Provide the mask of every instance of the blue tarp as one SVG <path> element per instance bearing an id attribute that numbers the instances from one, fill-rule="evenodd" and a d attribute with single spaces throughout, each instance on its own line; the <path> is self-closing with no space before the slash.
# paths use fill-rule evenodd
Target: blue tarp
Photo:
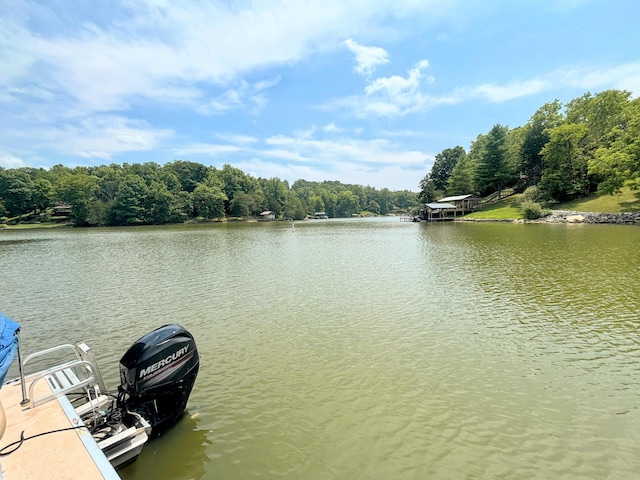
<path id="1" fill-rule="evenodd" d="M 18 345 L 18 337 L 17 333 L 20 327 L 18 323 L 5 316 L 0 311 L 0 388 L 2 387 L 9 368 L 14 358 Z"/>

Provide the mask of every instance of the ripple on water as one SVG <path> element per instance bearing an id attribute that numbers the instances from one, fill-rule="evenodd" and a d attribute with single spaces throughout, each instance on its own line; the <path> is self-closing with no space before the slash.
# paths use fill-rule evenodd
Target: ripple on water
<path id="1" fill-rule="evenodd" d="M 277 224 L 156 229 L 127 229 L 18 235 L 44 235 L 48 241 L 23 242 L 0 248 L 0 262 L 7 267 L 2 290 L 3 310 L 22 321 L 28 350 L 72 334 L 95 345 L 101 363 L 117 382 L 117 360 L 135 339 L 160 324 L 177 321 L 194 333 L 202 359 L 200 373 L 188 407 L 188 418 L 121 474 L 126 478 L 352 478 L 634 478 L 640 464 L 637 454 L 640 426 L 637 404 L 640 383 L 637 312 L 640 308 L 640 236 L 633 230 L 547 228 L 543 225 L 407 225 L 396 220 L 363 220 L 343 222 L 309 222 L 282 229 Z M 36 292 L 26 305 L 23 292 Z"/>

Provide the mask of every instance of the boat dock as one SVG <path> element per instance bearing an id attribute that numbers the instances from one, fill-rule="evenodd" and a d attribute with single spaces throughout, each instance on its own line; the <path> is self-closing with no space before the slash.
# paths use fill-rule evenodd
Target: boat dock
<path id="1" fill-rule="evenodd" d="M 1 476 L 2 480 L 46 480 L 79 480 L 120 480 L 119 476 L 93 438 L 90 432 L 84 428 L 72 428 L 84 425 L 67 398 L 63 395 L 36 407 L 21 406 L 22 396 L 22 388 L 19 380 L 6 383 L 0 390 L 0 400 L 4 408 L 6 419 L 6 430 L 0 442 L 3 455 L 15 448 L 7 446 L 20 440 L 21 432 L 24 432 L 25 442 L 14 452 L 0 458 Z M 38 382 L 35 394 L 41 397 L 52 392 L 47 382 Z M 68 429 L 63 431 L 42 435 L 59 429 Z"/>

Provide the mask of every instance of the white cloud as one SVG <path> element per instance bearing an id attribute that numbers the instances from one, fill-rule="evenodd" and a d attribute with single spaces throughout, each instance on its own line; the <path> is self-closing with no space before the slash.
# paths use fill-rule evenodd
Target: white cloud
<path id="1" fill-rule="evenodd" d="M 252 136 L 240 134 L 228 133 L 216 133 L 215 135 L 216 137 L 231 143 L 238 144 L 250 144 L 255 143 L 259 140 Z"/>
<path id="2" fill-rule="evenodd" d="M 633 62 L 618 65 L 614 65 L 594 67 L 576 67 L 559 70 L 552 74 L 553 81 L 557 84 L 567 84 L 585 90 L 591 90 L 605 88 L 611 88 L 632 91 L 637 97 L 640 92 L 640 62 Z"/>
<path id="3" fill-rule="evenodd" d="M 399 129 L 401 130 L 387 130 L 379 132 L 386 137 L 425 137 L 425 132 L 417 130 Z"/>
<path id="4" fill-rule="evenodd" d="M 365 99 L 365 100 L 360 107 L 359 116 L 367 116 L 372 113 L 377 116 L 383 116 L 390 117 L 397 116 L 402 114 L 402 109 L 394 103 L 389 101 L 381 101 Z"/>
<path id="5" fill-rule="evenodd" d="M 569 66 L 552 71 L 530 80 L 509 82 L 504 84 L 484 84 L 480 86 L 456 89 L 451 95 L 455 103 L 477 99 L 481 99 L 497 103 L 568 87 L 572 87 L 585 91 L 610 88 L 640 92 L 640 62 L 609 66 L 586 67 L 582 66 Z"/>
<path id="6" fill-rule="evenodd" d="M 433 157 L 417 150 L 410 149 L 383 138 L 360 140 L 350 138 L 318 139 L 313 137 L 314 127 L 294 135 L 280 135 L 269 137 L 261 142 L 238 142 L 233 145 L 207 144 L 202 143 L 189 145 L 175 150 L 176 154 L 185 160 L 190 156 L 206 156 L 215 158 L 221 163 L 228 163 L 233 157 L 233 165 L 254 176 L 268 178 L 276 176 L 290 181 L 301 179 L 319 181 L 329 179 L 336 179 L 346 183 L 369 184 L 378 188 L 405 189 L 407 184 L 424 175 L 433 161 Z"/>
<path id="7" fill-rule="evenodd" d="M 422 70 L 429 65 L 427 60 L 422 60 L 403 77 L 398 75 L 373 79 L 365 88 L 364 94 L 337 99 L 322 107 L 330 110 L 334 109 L 349 110 L 357 117 L 377 116 L 384 117 L 397 117 L 417 113 L 422 113 L 442 105 L 452 105 L 480 100 L 492 103 L 499 103 L 569 87 L 585 91 L 609 88 L 640 92 L 640 62 L 609 66 L 587 67 L 576 67 L 572 66 L 558 69 L 528 80 L 457 87 L 445 92 L 440 91 L 431 93 L 425 91 L 425 86 L 434 84 L 435 80 L 432 76 L 425 75 Z"/>
<path id="8" fill-rule="evenodd" d="M 261 157 L 266 157 L 298 162 L 299 163 L 307 163 L 311 161 L 311 159 L 305 157 L 299 152 L 294 150 L 280 149 L 265 149 L 258 152 L 254 152 Z"/>
<path id="9" fill-rule="evenodd" d="M 425 69 L 429 67 L 429 62 L 427 59 L 423 59 L 416 64 L 416 69 L 421 70 Z"/>
<path id="10" fill-rule="evenodd" d="M 289 152 L 281 158 L 299 158 L 310 159 L 315 162 L 320 161 L 325 165 L 330 164 L 338 164 L 344 161 L 367 164 L 423 165 L 429 158 L 426 154 L 413 150 L 406 150 L 400 145 L 394 144 L 385 139 L 377 139 L 361 140 L 349 138 L 345 138 L 330 140 L 322 140 L 306 137 L 294 137 L 279 135 L 280 136 L 268 138 L 265 144 L 278 146 L 280 152 Z M 253 150 L 254 155 L 259 155 L 261 151 Z M 272 150 L 268 156 L 275 156 Z M 292 151 L 295 155 L 291 155 Z"/>
<path id="11" fill-rule="evenodd" d="M 534 79 L 522 82 L 515 82 L 504 85 L 499 85 L 487 84 L 478 86 L 471 89 L 467 95 L 471 98 L 483 98 L 491 102 L 498 103 L 508 101 L 513 99 L 536 94 L 543 92 L 549 88 L 549 81 L 542 79 Z"/>
<path id="12" fill-rule="evenodd" d="M 429 65 L 427 60 L 421 60 L 416 66 L 409 71 L 407 77 L 403 77 L 396 75 L 390 77 L 374 79 L 364 90 L 369 100 L 367 103 L 366 110 L 380 115 L 391 116 L 411 112 L 418 106 L 424 104 L 426 98 L 421 92 L 421 88 L 425 82 L 430 84 L 434 82 L 433 77 L 423 74 L 422 70 Z"/>
<path id="13" fill-rule="evenodd" d="M 429 84 L 434 82 L 433 76 L 425 76 L 421 71 L 429 66 L 428 60 L 421 60 L 416 66 L 409 71 L 407 77 L 403 77 L 395 75 L 387 78 L 379 78 L 374 80 L 365 88 L 365 92 L 369 95 L 379 92 L 384 92 L 391 96 L 395 96 L 400 95 L 404 92 L 409 91 L 416 91 L 420 86 L 424 78 Z"/>
<path id="14" fill-rule="evenodd" d="M 300 139 L 307 139 L 312 137 L 315 133 L 317 129 L 316 128 L 314 124 L 307 129 L 302 130 L 298 130 L 294 132 L 297 138 Z"/>
<path id="15" fill-rule="evenodd" d="M 84 158 L 91 159 L 99 159 L 107 161 L 111 159 L 111 154 L 107 152 L 103 151 L 77 151 L 76 154 Z"/>
<path id="16" fill-rule="evenodd" d="M 350 38 L 343 43 L 356 55 L 356 65 L 353 70 L 361 75 L 370 76 L 378 65 L 381 65 L 389 62 L 389 56 L 386 50 L 379 47 L 367 47 L 359 44 Z"/>
<path id="17" fill-rule="evenodd" d="M 180 157 L 195 156 L 202 156 L 217 157 L 244 151 L 244 148 L 240 146 L 200 143 L 192 143 L 173 149 L 174 153 Z"/>
<path id="18" fill-rule="evenodd" d="M 0 166 L 8 169 L 19 168 L 26 166 L 25 162 L 21 159 L 17 157 L 10 154 L 4 153 L 0 153 Z"/>
<path id="19" fill-rule="evenodd" d="M 246 160 L 235 163 L 242 170 L 256 177 L 270 178 L 275 177 L 292 182 L 299 179 L 314 181 L 336 180 L 346 184 L 370 185 L 376 188 L 388 188 L 392 190 L 403 190 L 408 189 L 414 191 L 419 191 L 418 181 L 430 167 L 430 165 L 419 167 L 406 167 L 402 165 L 380 165 L 373 167 L 357 162 L 345 161 L 335 165 L 331 165 L 329 169 L 324 168 L 312 163 L 298 164 L 300 163 L 271 161 L 260 158 L 254 158 Z"/>
<path id="20" fill-rule="evenodd" d="M 352 110 L 357 117 L 376 116 L 395 117 L 418 112 L 422 112 L 441 102 L 438 98 L 424 94 L 423 90 L 425 85 L 434 83 L 434 77 L 424 74 L 423 70 L 429 66 L 429 61 L 425 59 L 420 61 L 411 69 L 407 73 L 406 77 L 395 75 L 388 77 L 382 77 L 371 80 L 366 87 L 362 96 L 353 96 L 335 100 L 322 108 L 330 109 L 334 108 Z"/>
<path id="21" fill-rule="evenodd" d="M 40 146 L 48 150 L 69 154 L 75 154 L 85 158 L 95 158 L 105 160 L 111 159 L 113 155 L 126 152 L 148 151 L 156 148 L 166 139 L 172 136 L 174 131 L 166 129 L 157 129 L 150 127 L 145 121 L 136 121 L 116 116 L 96 116 L 74 124 L 66 124 L 59 127 L 40 127 L 29 132 L 21 133 L 14 131 L 12 135 L 18 135 L 26 141 L 28 136 L 34 135 L 37 139 Z"/>
<path id="22" fill-rule="evenodd" d="M 296 142 L 296 140 L 291 137 L 290 137 L 283 135 L 278 135 L 267 138 L 264 142 L 268 145 L 288 145 L 292 144 Z"/>
<path id="23" fill-rule="evenodd" d="M 281 78 L 278 74 L 275 78 L 262 80 L 255 83 L 254 87 L 256 91 L 258 91 L 270 88 L 276 85 L 280 82 Z"/>
<path id="24" fill-rule="evenodd" d="M 107 9 L 81 6 L 79 2 L 63 2 L 54 6 L 34 0 L 17 0 L 0 14 L 0 151 L 15 154 L 1 157 L 3 162 L 68 161 L 71 153 L 84 158 L 109 160 L 121 153 L 157 150 L 151 158 L 162 159 L 176 151 L 222 159 L 255 159 L 255 165 L 271 165 L 279 171 L 315 174 L 326 164 L 335 177 L 347 180 L 344 171 L 370 179 L 379 171 L 391 174 L 427 167 L 432 160 L 420 151 L 422 143 L 409 131 L 428 126 L 432 118 L 403 118 L 415 113 L 421 114 L 442 105 L 507 102 L 525 96 L 614 88 L 640 92 L 640 63 L 602 66 L 573 65 L 546 73 L 536 66 L 537 76 L 509 76 L 510 64 L 484 69 L 482 82 L 467 71 L 479 64 L 456 58 L 457 64 L 431 65 L 421 56 L 428 55 L 434 60 L 464 47 L 468 54 L 475 46 L 465 45 L 465 37 L 477 39 L 477 26 L 504 5 L 504 0 L 472 5 L 468 2 L 436 0 L 350 0 L 293 0 L 173 2 L 166 0 L 113 0 Z M 331 117 L 304 111 L 308 103 L 326 102 L 326 95 L 342 96 L 326 106 L 351 115 Z M 366 88 L 354 92 L 362 80 L 350 83 L 331 70 L 338 65 L 351 78 L 351 68 L 364 77 Z M 558 0 L 566 9 L 594 0 Z M 372 128 L 384 139 L 363 140 Z M 606 58 L 605 53 L 597 52 L 578 61 L 588 62 L 590 58 Z M 298 126 L 314 124 L 319 127 L 292 133 Z M 406 66 L 394 68 L 391 52 Z M 415 51 L 425 52 L 412 57 L 416 65 L 404 64 Z M 443 72 L 436 83 L 432 71 Z M 436 38 L 449 38 L 447 43 L 437 44 Z M 415 147 L 403 147 L 399 142 L 414 143 Z M 621 47 L 615 58 L 627 54 Z M 178 133 L 164 127 L 174 124 Z M 447 134 L 438 131 L 438 142 Z M 175 142 L 185 142 L 180 151 Z M 368 121 L 354 122 L 352 116 Z M 343 66 L 346 57 L 352 64 Z"/>
<path id="25" fill-rule="evenodd" d="M 139 97 L 196 106 L 206 103 L 213 112 L 230 108 L 235 104 L 229 101 L 229 92 L 221 101 L 219 89 L 224 91 L 242 75 L 269 67 L 290 64 L 316 51 L 335 48 L 344 37 L 368 24 L 371 19 L 395 13 L 393 6 L 384 2 L 365 1 L 339 2 L 281 0 L 229 5 L 219 1 L 183 4 L 150 0 L 136 0 L 129 2 L 114 2 L 110 11 L 113 17 L 105 15 L 73 25 L 65 25 L 65 7 L 55 10 L 36 3 L 25 3 L 26 7 L 0 21 L 0 43 L 4 46 L 0 55 L 0 85 L 14 86 L 33 81 L 54 91 L 60 96 L 73 98 L 88 111 L 104 111 L 127 108 Z M 358 50 L 358 69 L 366 73 L 386 59 L 384 50 L 373 47 L 361 47 L 352 41 L 351 46 Z M 272 75 L 255 83 L 253 93 L 275 86 L 281 79 Z M 47 18 L 59 28 L 39 31 L 32 26 L 41 18 Z M 425 6 L 408 6 L 410 12 Z M 213 99 L 207 100 L 214 89 Z"/>
<path id="26" fill-rule="evenodd" d="M 207 100 L 203 99 L 194 100 L 195 109 L 201 114 L 210 115 L 215 115 L 224 114 L 232 110 L 236 110 L 246 107 L 249 111 L 255 115 L 259 114 L 268 101 L 268 96 L 265 90 L 278 83 L 276 82 L 266 82 L 260 81 L 254 84 L 248 82 L 240 79 L 233 87 L 226 90 L 220 94 Z"/>
<path id="27" fill-rule="evenodd" d="M 173 135 L 173 130 L 153 129 L 144 122 L 137 122 L 121 117 L 107 116 L 109 117 L 95 117 L 82 123 L 81 128 L 69 128 L 64 130 L 64 135 L 68 135 L 67 144 L 80 155 L 106 159 L 117 153 L 137 151 L 147 151 L 157 148 L 162 140 Z"/>

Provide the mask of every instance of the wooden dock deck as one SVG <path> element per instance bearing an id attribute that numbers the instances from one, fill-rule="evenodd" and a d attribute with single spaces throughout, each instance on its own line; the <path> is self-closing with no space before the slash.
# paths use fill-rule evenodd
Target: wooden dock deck
<path id="1" fill-rule="evenodd" d="M 26 440 L 15 452 L 0 458 L 1 476 L 2 480 L 79 480 L 120 480 L 119 476 L 87 430 L 80 428 L 53 433 Z M 22 431 L 26 438 L 54 430 L 71 428 L 80 425 L 81 421 L 67 398 L 63 396 L 32 409 L 20 405 L 22 394 L 20 382 L 16 381 L 3 385 L 0 391 L 0 400 L 5 411 L 7 428 L 0 442 L 0 449 L 19 440 Z M 49 387 L 45 382 L 39 382 L 37 395 L 46 394 Z"/>

